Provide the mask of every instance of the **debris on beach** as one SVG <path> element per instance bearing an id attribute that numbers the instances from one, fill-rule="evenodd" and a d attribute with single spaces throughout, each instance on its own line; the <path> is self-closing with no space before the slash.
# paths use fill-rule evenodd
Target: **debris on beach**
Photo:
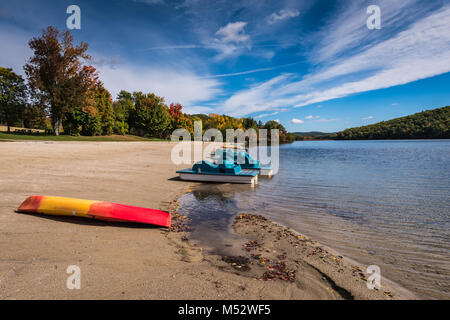
<path id="1" fill-rule="evenodd" d="M 250 261 L 247 257 L 241 256 L 222 256 L 222 261 L 223 261 L 231 265 L 234 269 L 242 271 L 246 271 L 250 270 L 249 263 L 250 265 Z"/>
<path id="2" fill-rule="evenodd" d="M 235 216 L 233 223 L 233 228 L 236 234 L 244 236 L 246 240 L 242 245 L 242 257 L 248 258 L 242 261 L 238 261 L 227 259 L 237 269 L 242 268 L 242 262 L 252 270 L 247 273 L 236 273 L 244 276 L 253 277 L 258 280 L 271 282 L 278 281 L 290 283 L 304 281 L 298 274 L 304 274 L 308 268 L 320 273 L 328 284 L 327 290 L 334 296 L 339 296 L 344 299 L 393 299 L 394 296 L 391 291 L 383 290 L 368 290 L 366 285 L 367 277 L 360 266 L 344 263 L 344 257 L 333 253 L 328 249 L 306 236 L 273 222 L 262 216 L 254 214 L 241 213 Z M 348 290 L 342 279 L 353 283 L 352 287 Z"/>
<path id="3" fill-rule="evenodd" d="M 253 240 L 249 242 L 244 244 L 244 250 L 249 251 L 255 250 L 261 248 L 263 244 L 264 243 L 261 243 L 256 240 Z"/>
<path id="4" fill-rule="evenodd" d="M 186 232 L 190 230 L 188 223 L 190 220 L 187 216 L 178 214 L 179 213 L 175 213 L 173 214 L 172 215 L 172 224 L 170 228 L 170 231 L 175 232 Z"/>
<path id="5" fill-rule="evenodd" d="M 264 272 L 264 273 L 261 278 L 261 279 L 266 281 L 271 280 L 279 279 L 280 280 L 293 282 L 295 280 L 296 270 L 292 269 L 291 270 L 287 269 L 287 266 L 285 262 L 280 262 L 274 265 L 268 266 L 269 271 Z"/>
<path id="6" fill-rule="evenodd" d="M 172 232 L 186 232 L 190 231 L 190 229 L 189 225 L 190 219 L 185 215 L 180 214 L 178 213 L 178 209 L 180 206 L 178 201 L 174 201 L 170 203 L 171 221 L 172 223 L 169 229 Z M 185 235 L 182 240 L 186 241 L 187 239 Z"/>

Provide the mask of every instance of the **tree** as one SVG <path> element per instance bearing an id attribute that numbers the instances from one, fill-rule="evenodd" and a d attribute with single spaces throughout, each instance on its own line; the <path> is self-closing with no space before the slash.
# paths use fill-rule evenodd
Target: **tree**
<path id="1" fill-rule="evenodd" d="M 86 88 L 84 84 L 85 79 L 82 66 L 80 59 L 89 59 L 90 57 L 86 53 L 88 47 L 88 43 L 82 42 L 76 46 L 73 45 L 73 37 L 69 31 L 63 32 L 59 32 L 55 27 L 49 26 L 43 32 L 41 37 L 33 38 L 29 41 L 29 45 L 35 54 L 28 61 L 24 68 L 31 89 L 34 97 L 43 105 L 47 106 L 50 112 L 54 134 L 59 136 L 62 124 L 66 114 L 82 103 Z"/>
<path id="2" fill-rule="evenodd" d="M 131 101 L 120 100 L 113 102 L 114 118 L 115 119 L 114 124 L 113 133 L 124 135 L 128 133 L 129 129 L 128 119 L 129 115 L 129 111 L 132 106 L 133 106 Z"/>
<path id="3" fill-rule="evenodd" d="M 0 67 L 0 122 L 2 121 L 6 123 L 8 132 L 10 132 L 10 127 L 23 118 L 23 112 L 24 112 L 27 99 L 27 90 L 23 78 L 12 71 L 12 69 Z"/>
<path id="4" fill-rule="evenodd" d="M 164 134 L 167 133 L 167 128 L 170 122 L 170 115 L 167 107 L 164 103 L 164 98 L 159 97 L 152 93 L 144 94 L 141 92 L 134 92 L 133 95 L 134 105 L 130 112 L 130 124 L 135 129 L 137 134 L 142 136 L 147 134 L 151 136 L 164 137 Z"/>
<path id="5" fill-rule="evenodd" d="M 118 95 L 116 100 L 113 104 L 114 115 L 115 117 L 114 132 L 118 134 L 124 135 L 128 133 L 130 129 L 130 123 L 129 125 L 130 117 L 130 110 L 134 109 L 133 95 L 123 89 Z"/>
<path id="6" fill-rule="evenodd" d="M 344 130 L 337 133 L 333 138 L 346 140 L 355 139 L 419 139 L 450 138 L 450 106 L 421 112 L 407 116 L 360 127 L 350 128 Z"/>
<path id="7" fill-rule="evenodd" d="M 193 133 L 193 123 L 191 119 L 186 115 L 182 112 L 182 106 L 179 104 L 174 104 L 172 103 L 169 108 L 168 110 L 171 117 L 171 123 L 170 121 L 169 131 L 172 131 L 179 128 L 183 128 L 187 130 L 192 133 Z"/>
<path id="8" fill-rule="evenodd" d="M 99 79 L 98 73 L 93 66 L 83 66 L 83 72 L 84 78 L 87 83 L 86 89 L 87 87 L 86 96 L 87 98 L 85 107 L 88 107 L 96 109 L 101 125 L 101 134 L 106 135 L 112 135 L 115 123 L 115 119 L 114 110 L 112 104 L 112 98 L 110 93 Z"/>
<path id="9" fill-rule="evenodd" d="M 29 105 L 25 108 L 23 118 L 24 127 L 34 129 L 48 129 L 46 128 L 47 122 L 47 118 L 45 112 L 45 110 L 41 107 L 37 105 Z"/>
<path id="10" fill-rule="evenodd" d="M 258 123 L 252 118 L 250 117 L 242 119 L 242 124 L 243 126 L 246 130 L 251 129 L 255 129 L 255 131 L 258 127 Z"/>
<path id="11" fill-rule="evenodd" d="M 63 124 L 66 132 L 72 135 L 101 135 L 109 135 L 113 133 L 115 122 L 115 118 L 111 95 L 104 87 L 102 82 L 99 79 L 98 73 L 94 67 L 90 66 L 83 66 L 82 70 L 80 74 L 82 81 L 80 84 L 80 94 L 84 94 L 80 99 L 80 105 L 65 113 Z"/>
<path id="12" fill-rule="evenodd" d="M 271 133 L 271 129 L 278 129 L 279 131 L 279 141 L 280 143 L 284 143 L 293 142 L 294 140 L 294 136 L 286 131 L 285 127 L 280 123 L 274 120 L 273 120 L 266 122 L 262 129 L 267 129 L 268 139 L 271 140 L 272 138 Z"/>

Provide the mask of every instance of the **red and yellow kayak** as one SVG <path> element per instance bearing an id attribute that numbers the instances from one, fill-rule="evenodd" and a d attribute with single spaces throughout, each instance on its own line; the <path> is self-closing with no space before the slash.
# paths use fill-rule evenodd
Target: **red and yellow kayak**
<path id="1" fill-rule="evenodd" d="M 25 213 L 39 213 L 51 215 L 75 216 L 79 217 L 92 218 L 105 221 L 134 222 L 149 224 L 166 227 L 170 227 L 171 223 L 170 213 L 164 211 L 153 209 L 132 206 L 108 202 L 58 197 L 44 196 L 30 196 L 21 204 L 17 211 Z"/>

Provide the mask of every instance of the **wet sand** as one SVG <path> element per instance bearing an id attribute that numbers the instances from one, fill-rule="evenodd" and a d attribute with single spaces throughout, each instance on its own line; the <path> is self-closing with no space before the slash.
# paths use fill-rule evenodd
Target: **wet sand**
<path id="1" fill-rule="evenodd" d="M 386 286 L 379 290 L 367 290 L 359 270 L 343 260 L 341 267 L 334 259 L 339 256 L 319 250 L 313 241 L 300 238 L 290 230 L 256 216 L 238 216 L 234 228 L 236 234 L 242 236 L 242 258 L 213 255 L 187 240 L 185 232 L 172 232 L 159 228 L 15 213 L 16 209 L 25 198 L 31 195 L 50 195 L 116 202 L 171 211 L 181 230 L 184 222 L 177 214 L 177 197 L 196 185 L 177 180 L 175 171 L 186 166 L 175 166 L 169 161 L 172 144 L 163 142 L 66 142 L 20 141 L 0 143 L 0 299 L 350 299 L 384 299 L 413 298 L 409 293 Z M 70 290 L 66 288 L 67 268 L 72 264 L 81 268 L 81 290 Z M 281 271 L 273 277 L 273 270 Z"/>

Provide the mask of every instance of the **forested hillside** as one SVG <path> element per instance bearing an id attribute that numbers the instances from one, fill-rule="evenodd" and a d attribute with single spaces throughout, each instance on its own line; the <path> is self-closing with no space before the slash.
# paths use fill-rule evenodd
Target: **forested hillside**
<path id="1" fill-rule="evenodd" d="M 429 139 L 450 138 L 450 106 L 426 111 L 407 116 L 360 127 L 350 128 L 337 133 L 334 139 L 344 140 L 389 139 Z"/>

